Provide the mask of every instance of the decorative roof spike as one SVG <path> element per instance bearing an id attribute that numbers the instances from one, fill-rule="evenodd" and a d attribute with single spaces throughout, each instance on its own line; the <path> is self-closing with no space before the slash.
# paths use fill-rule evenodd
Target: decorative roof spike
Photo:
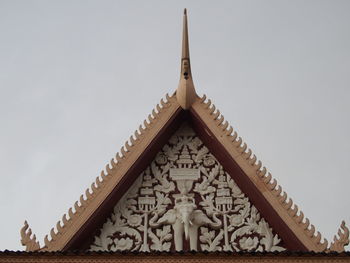
<path id="1" fill-rule="evenodd" d="M 192 78 L 190 63 L 189 46 L 188 35 L 187 16 L 187 12 L 184 8 L 183 27 L 182 52 L 181 65 L 181 72 L 179 84 L 176 94 L 177 100 L 180 105 L 184 110 L 189 109 L 195 100 L 197 96 L 195 90 Z"/>
<path id="2" fill-rule="evenodd" d="M 350 241 L 349 238 L 349 229 L 346 227 L 345 222 L 346 221 L 342 221 L 341 225 L 338 231 L 338 238 L 335 234 L 334 239 L 334 240 L 331 244 L 329 250 L 331 251 L 340 252 L 338 253 L 344 252 L 344 246 L 348 245 Z"/>
<path id="3" fill-rule="evenodd" d="M 40 249 L 40 246 L 38 241 L 36 241 L 36 237 L 34 233 L 34 235 L 32 235 L 32 231 L 27 222 L 26 220 L 20 232 L 21 236 L 21 244 L 24 246 L 26 246 L 26 250 L 27 252 L 32 251 L 36 251 Z"/>

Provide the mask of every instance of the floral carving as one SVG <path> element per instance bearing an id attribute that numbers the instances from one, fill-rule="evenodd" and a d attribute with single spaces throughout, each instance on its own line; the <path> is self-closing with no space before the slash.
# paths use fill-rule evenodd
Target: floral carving
<path id="1" fill-rule="evenodd" d="M 150 251 L 166 251 L 175 250 L 180 251 L 187 247 L 192 250 L 213 251 L 282 251 L 281 241 L 238 187 L 230 175 L 226 173 L 221 165 L 209 151 L 188 125 L 183 125 L 170 139 L 169 141 L 157 155 L 154 160 L 138 178 L 115 207 L 113 213 L 103 226 L 99 235 L 95 237 L 94 243 L 90 246 L 90 250 L 105 250 L 109 251 L 124 250 L 149 252 Z"/>
<path id="2" fill-rule="evenodd" d="M 127 221 L 130 226 L 135 227 L 139 226 L 140 225 L 142 221 L 142 217 L 140 215 L 136 214 L 132 215 L 129 216 Z"/>
<path id="3" fill-rule="evenodd" d="M 255 250 L 259 242 L 258 238 L 256 237 L 244 237 L 239 240 L 240 247 L 244 250 L 246 250 L 250 251 Z"/>

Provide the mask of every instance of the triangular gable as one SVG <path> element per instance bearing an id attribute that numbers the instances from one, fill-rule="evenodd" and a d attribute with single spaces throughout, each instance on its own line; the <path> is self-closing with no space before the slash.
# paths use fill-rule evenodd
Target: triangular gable
<path id="1" fill-rule="evenodd" d="M 107 217 L 112 213 L 114 206 L 136 179 L 146 168 L 173 133 L 185 121 L 190 121 L 194 129 L 200 138 L 232 177 L 239 187 L 249 198 L 269 224 L 283 241 L 285 246 L 288 250 L 311 251 L 327 251 L 327 240 L 321 241 L 321 234 L 314 235 L 315 228 L 298 208 L 291 199 L 287 200 L 287 195 L 266 170 L 247 146 L 232 128 L 210 101 L 206 101 L 206 97 L 197 98 L 189 110 L 183 110 L 178 103 L 175 96 L 167 97 L 166 102 L 161 101 L 161 106 L 157 106 L 157 112 L 153 111 L 149 118 L 130 139 L 121 150 L 121 155 L 117 154 L 106 167 L 106 171 L 102 171 L 101 175 L 75 204 L 74 209 L 70 208 L 68 214 L 69 218 L 65 215 L 50 232 L 51 238 L 45 237 L 45 246 L 39 250 L 44 251 L 62 251 L 87 248 L 92 241 L 96 228 L 101 228 Z M 26 231 L 22 231 L 22 240 L 26 240 L 25 244 L 32 250 L 38 250 L 39 246 L 32 246 L 36 241 L 29 238 Z M 347 240 L 347 228 L 343 225 L 341 226 L 345 233 L 340 232 L 340 237 L 337 243 L 344 244 Z M 339 250 L 345 245 L 338 245 Z"/>
<path id="2" fill-rule="evenodd" d="M 88 249 L 92 251 L 125 251 L 146 252 L 195 251 L 205 251 L 209 252 L 220 251 L 232 252 L 237 251 L 275 252 L 284 251 L 283 242 L 271 228 L 268 223 L 237 185 L 230 175 L 226 171 L 193 130 L 189 122 L 184 122 L 181 126 L 164 146 L 151 163 L 139 176 L 115 206 L 113 212 L 105 222 Z"/>
<path id="3" fill-rule="evenodd" d="M 47 235 L 44 240 L 45 246 L 40 247 L 26 222 L 21 231 L 22 244 L 26 246 L 27 251 L 63 251 L 86 248 L 91 244 L 96 229 L 100 229 L 108 216 L 113 212 L 114 205 L 118 202 L 137 178 L 151 162 L 162 147 L 185 120 L 191 122 L 195 131 L 199 137 L 231 176 L 241 190 L 248 196 L 250 200 L 282 240 L 287 250 L 314 251 L 318 252 L 331 250 L 340 252 L 344 250 L 344 245 L 349 244 L 349 231 L 343 222 L 338 233 L 339 237 L 335 237 L 329 249 L 327 240 L 322 241 L 319 231 L 315 236 L 315 228 L 303 214 L 288 196 L 271 176 L 252 152 L 242 140 L 214 106 L 210 100 L 206 101 L 206 97 L 199 98 L 194 89 L 190 66 L 188 46 L 187 17 L 185 11 L 183 37 L 183 46 L 180 83 L 176 93 L 158 105 L 130 139 L 121 149 L 121 153 L 116 155 L 101 174 L 75 205 L 62 218 L 50 232 L 51 239 Z"/>

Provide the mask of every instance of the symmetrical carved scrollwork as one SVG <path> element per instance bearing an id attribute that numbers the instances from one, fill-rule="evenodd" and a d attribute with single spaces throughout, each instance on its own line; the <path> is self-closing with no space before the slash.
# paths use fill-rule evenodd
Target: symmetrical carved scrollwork
<path id="1" fill-rule="evenodd" d="M 224 170 L 220 164 L 188 125 L 183 125 L 157 155 L 155 159 L 139 177 L 115 207 L 114 212 L 103 226 L 90 248 L 92 250 L 104 250 L 113 251 L 120 250 L 141 251 L 146 252 L 151 251 L 190 250 L 213 251 L 282 251 L 281 241 L 242 192 L 231 177 Z"/>

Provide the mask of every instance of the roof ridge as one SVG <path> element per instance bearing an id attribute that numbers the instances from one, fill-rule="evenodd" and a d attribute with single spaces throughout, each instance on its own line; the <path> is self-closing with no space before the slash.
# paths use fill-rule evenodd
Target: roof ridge
<path id="1" fill-rule="evenodd" d="M 200 105 L 207 111 L 221 131 L 224 136 L 223 137 L 230 141 L 230 146 L 233 146 L 248 166 L 254 170 L 256 177 L 265 187 L 268 191 L 278 202 L 276 202 L 287 214 L 301 231 L 312 243 L 316 252 L 332 250 L 336 247 L 338 252 L 341 245 L 343 252 L 344 250 L 344 245 L 349 243 L 349 229 L 345 226 L 345 222 L 341 223 L 341 228 L 338 232 L 339 238 L 334 237 L 334 241 L 328 249 L 328 242 L 326 238 L 321 242 L 322 236 L 318 230 L 315 236 L 316 229 L 314 225 L 309 223 L 310 221 L 293 201 L 282 188 L 272 176 L 270 172 L 267 172 L 267 169 L 257 157 L 237 133 L 211 101 L 204 94 L 200 100 Z"/>
<path id="2" fill-rule="evenodd" d="M 26 246 L 26 251 L 33 251 L 37 250 L 44 251 L 51 251 L 54 244 L 67 230 L 70 227 L 74 224 L 76 220 L 86 208 L 102 191 L 110 180 L 115 174 L 116 169 L 126 161 L 130 155 L 132 150 L 144 137 L 147 131 L 149 131 L 156 123 L 160 118 L 161 113 L 163 113 L 165 109 L 169 108 L 172 103 L 176 101 L 175 93 L 170 96 L 166 93 L 165 100 L 161 99 L 160 101 L 148 116 L 134 133 L 125 143 L 120 150 L 110 161 L 102 171 L 100 175 L 96 177 L 95 181 L 86 189 L 85 193 L 80 196 L 79 200 L 75 202 L 73 206 L 68 209 L 68 219 L 66 212 L 62 217 L 62 219 L 57 222 L 55 227 L 51 228 L 50 232 L 51 233 L 45 236 L 44 241 L 45 246 L 40 248 L 39 242 L 36 242 L 35 235 L 30 239 L 31 229 L 26 232 L 27 228 L 29 227 L 26 220 L 21 230 L 22 245 Z M 34 247 L 34 241 L 37 245 Z"/>

